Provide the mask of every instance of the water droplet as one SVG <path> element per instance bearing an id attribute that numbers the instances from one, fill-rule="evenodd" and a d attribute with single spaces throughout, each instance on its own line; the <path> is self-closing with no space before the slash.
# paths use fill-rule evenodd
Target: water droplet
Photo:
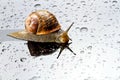
<path id="1" fill-rule="evenodd" d="M 16 80 L 19 80 L 17 77 Z"/>
<path id="2" fill-rule="evenodd" d="M 34 76 L 30 79 L 28 80 L 36 80 L 40 79 L 40 76 Z"/>
<path id="3" fill-rule="evenodd" d="M 88 16 L 86 15 L 83 16 L 84 18 Z"/>
<path id="4" fill-rule="evenodd" d="M 78 27 L 74 28 L 77 29 L 81 29 Z"/>
<path id="5" fill-rule="evenodd" d="M 91 54 L 91 52 L 88 52 L 88 54 Z"/>
<path id="6" fill-rule="evenodd" d="M 20 61 L 23 62 L 28 58 L 20 58 Z"/>
<path id="7" fill-rule="evenodd" d="M 85 1 L 81 1 L 81 2 L 84 6 L 85 2 Z"/>
<path id="8" fill-rule="evenodd" d="M 88 30 L 88 28 L 86 27 L 82 27 L 81 29 L 80 27 L 80 32 L 87 32 Z"/>
<path id="9" fill-rule="evenodd" d="M 82 54 L 85 52 L 83 50 L 79 52 Z"/>
<path id="10" fill-rule="evenodd" d="M 108 3 L 108 1 L 103 2 L 106 3 Z"/>
<path id="11" fill-rule="evenodd" d="M 52 64 L 50 68 L 51 69 L 53 69 L 54 68 L 54 64 Z"/>
<path id="12" fill-rule="evenodd" d="M 40 58 L 40 60 L 43 60 L 43 58 Z"/>
<path id="13" fill-rule="evenodd" d="M 116 3 L 118 2 L 115 0 L 111 2 Z"/>
<path id="14" fill-rule="evenodd" d="M 24 68 L 23 71 L 26 71 L 28 69 Z"/>
<path id="15" fill-rule="evenodd" d="M 3 52 L 7 49 L 2 49 L 2 53 Z"/>
<path id="16" fill-rule="evenodd" d="M 120 41 L 118 41 L 116 42 L 120 44 Z"/>
<path id="17" fill-rule="evenodd" d="M 3 9 L 6 9 L 6 7 L 3 7 Z"/>
<path id="18" fill-rule="evenodd" d="M 72 3 L 67 3 L 65 4 L 70 5 Z"/>
<path id="19" fill-rule="evenodd" d="M 53 5 L 52 7 L 57 7 L 57 5 Z"/>
<path id="20" fill-rule="evenodd" d="M 87 49 L 91 50 L 92 48 L 92 46 L 88 46 Z"/>
<path id="21" fill-rule="evenodd" d="M 42 5 L 40 4 L 35 4 L 34 7 L 40 7 Z"/>

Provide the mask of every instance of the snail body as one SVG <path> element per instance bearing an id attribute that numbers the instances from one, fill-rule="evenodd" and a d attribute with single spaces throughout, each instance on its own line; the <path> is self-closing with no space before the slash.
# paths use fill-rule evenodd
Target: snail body
<path id="1" fill-rule="evenodd" d="M 62 30 L 60 25 L 56 18 L 53 14 L 46 10 L 40 10 L 38 11 L 33 12 L 26 18 L 25 23 L 25 30 L 20 31 L 11 33 L 10 32 L 9 36 L 20 39 L 28 41 L 41 42 L 50 42 L 63 43 L 67 43 L 69 40 L 70 39 L 67 33 L 68 33 L 69 30 L 73 24 L 73 22 L 70 26 L 66 31 Z"/>

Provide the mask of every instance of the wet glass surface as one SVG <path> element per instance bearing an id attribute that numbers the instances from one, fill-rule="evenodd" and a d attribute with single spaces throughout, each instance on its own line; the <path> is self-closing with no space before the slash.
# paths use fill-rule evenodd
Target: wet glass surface
<path id="1" fill-rule="evenodd" d="M 27 41 L 11 40 L 4 41 L 0 41 L 0 80 L 120 80 L 120 1 L 118 0 L 63 0 L 28 0 L 30 1 L 24 0 L 0 0 L 0 30 L 19 29 L 24 29 L 24 23 L 25 19 L 32 11 L 44 9 L 48 10 L 54 14 L 58 20 L 61 25 L 63 30 L 66 30 L 69 25 L 73 22 L 75 23 L 69 32 L 69 35 L 72 40 L 72 44 L 68 45 L 76 54 L 77 55 L 73 55 L 68 49 L 66 49 L 61 54 L 59 59 L 55 58 L 58 56 L 60 50 L 59 48 L 53 53 L 49 55 L 43 55 L 35 57 L 36 56 L 31 56 L 29 50 L 27 43 Z M 5 33 L 4 32 L 0 32 L 0 37 L 0 38 L 5 37 L 1 35 Z"/>

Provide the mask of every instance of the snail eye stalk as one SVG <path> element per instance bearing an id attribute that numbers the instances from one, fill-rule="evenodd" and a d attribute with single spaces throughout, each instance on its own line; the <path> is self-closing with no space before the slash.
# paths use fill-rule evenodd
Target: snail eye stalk
<path id="1" fill-rule="evenodd" d="M 65 32 L 68 33 L 68 32 L 73 25 L 74 23 L 73 21 L 72 23 Z"/>
<path id="2" fill-rule="evenodd" d="M 73 50 L 68 46 L 72 43 L 68 43 L 66 44 L 61 44 L 60 49 L 60 51 L 57 57 L 57 60 L 59 58 L 63 50 L 66 48 L 75 55 L 77 54 L 73 52 Z"/>

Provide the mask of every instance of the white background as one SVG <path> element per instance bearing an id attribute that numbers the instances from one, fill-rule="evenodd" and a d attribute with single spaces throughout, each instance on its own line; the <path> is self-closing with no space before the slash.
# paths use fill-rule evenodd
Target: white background
<path id="1" fill-rule="evenodd" d="M 28 42 L 24 41 L 1 41 L 0 44 L 0 80 L 120 80 L 120 1 L 118 0 L 0 0 L 0 29 L 2 30 L 15 29 L 24 29 L 24 21 L 25 19 L 32 11 L 45 9 L 53 13 L 56 17 L 64 30 L 73 22 L 75 22 L 75 23 L 69 32 L 69 36 L 70 36 L 72 40 L 72 45 L 71 43 L 70 48 L 78 55 L 74 56 L 68 49 L 64 50 L 59 59 L 56 59 L 57 56 L 59 52 L 59 49 L 54 53 L 50 55 L 42 56 L 35 58 L 31 56 L 30 55 L 28 48 L 26 44 Z M 20 62 L 22 58 L 23 62 Z"/>

